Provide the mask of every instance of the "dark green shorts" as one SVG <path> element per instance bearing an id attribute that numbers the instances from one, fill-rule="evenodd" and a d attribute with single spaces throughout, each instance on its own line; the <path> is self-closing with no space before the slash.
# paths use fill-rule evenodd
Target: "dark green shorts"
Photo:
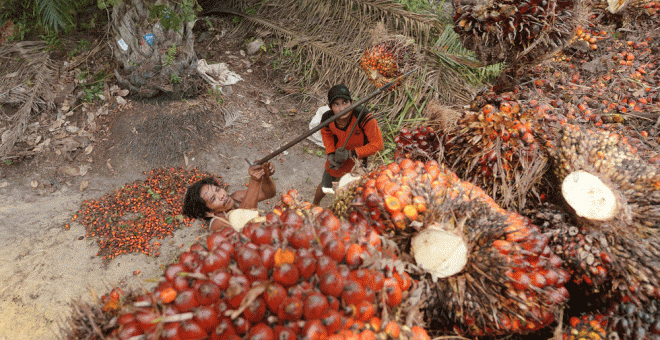
<path id="1" fill-rule="evenodd" d="M 339 177 L 334 177 L 327 173 L 328 172 L 324 170 L 324 171 L 321 183 L 322 187 L 328 188 L 332 188 L 332 182 L 335 181 L 339 181 Z"/>

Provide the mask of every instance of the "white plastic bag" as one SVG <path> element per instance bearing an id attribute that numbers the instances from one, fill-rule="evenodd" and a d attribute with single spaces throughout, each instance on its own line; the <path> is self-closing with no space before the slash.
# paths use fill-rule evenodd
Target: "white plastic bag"
<path id="1" fill-rule="evenodd" d="M 208 65 L 205 59 L 200 59 L 197 63 L 197 71 L 203 79 L 204 79 L 213 86 L 220 89 L 223 86 L 236 84 L 238 81 L 242 80 L 241 76 L 234 72 L 230 71 L 225 63 L 220 63 Z"/>
<path id="2" fill-rule="evenodd" d="M 321 107 L 317 110 L 315 115 L 312 119 L 309 124 L 309 128 L 310 130 L 314 128 L 321 123 L 322 115 L 327 111 L 331 109 L 327 105 Z M 308 137 L 309 141 L 310 140 L 319 146 L 324 147 L 320 130 L 313 134 Z"/>

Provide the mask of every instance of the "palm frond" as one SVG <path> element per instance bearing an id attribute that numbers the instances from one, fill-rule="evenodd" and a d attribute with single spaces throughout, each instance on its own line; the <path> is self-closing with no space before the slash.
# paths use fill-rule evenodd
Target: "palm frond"
<path id="1" fill-rule="evenodd" d="M 10 132 L 6 139 L 0 144 L 0 159 L 7 157 L 16 141 L 22 136 L 26 129 L 29 121 L 33 114 L 54 107 L 51 85 L 57 74 L 57 67 L 49 57 L 47 44 L 40 41 L 26 41 L 15 44 L 8 48 L 0 50 L 0 60 L 4 60 L 0 65 L 7 72 L 7 76 L 3 77 L 0 82 L 0 103 L 7 103 L 20 106 L 18 110 L 14 115 L 9 117 Z"/>
<path id="2" fill-rule="evenodd" d="M 446 26 L 436 42 L 432 49 L 432 53 L 438 58 L 440 62 L 458 71 L 471 83 L 475 85 L 497 76 L 503 68 L 503 64 L 497 64 L 485 66 L 477 59 L 475 53 L 465 48 L 461 42 L 459 36 L 453 30 L 452 26 Z"/>
<path id="3" fill-rule="evenodd" d="M 68 24 L 72 23 L 72 18 L 69 10 L 73 8 L 73 0 L 35 0 L 36 9 L 45 27 L 59 33 L 60 30 L 65 30 Z"/>
<path id="4" fill-rule="evenodd" d="M 281 52 L 287 51 L 288 58 L 283 56 L 280 67 L 299 76 L 294 85 L 303 88 L 305 92 L 318 94 L 321 99 L 329 87 L 340 82 L 346 84 L 357 99 L 373 91 L 373 86 L 359 67 L 359 60 L 366 49 L 394 35 L 405 37 L 414 41 L 419 50 L 418 71 L 408 78 L 397 90 L 388 92 L 372 100 L 377 111 L 390 120 L 401 118 L 405 121 L 413 121 L 423 112 L 425 103 L 432 99 L 446 105 L 467 105 L 476 91 L 473 87 L 493 73 L 497 73 L 497 68 L 482 68 L 472 52 L 464 48 L 450 26 L 442 24 L 438 15 L 424 15 L 406 11 L 402 5 L 391 0 L 282 0 L 276 1 L 228 0 L 212 11 L 236 15 L 242 19 L 242 23 L 235 28 L 234 34 L 256 33 L 272 34 L 283 40 Z"/>

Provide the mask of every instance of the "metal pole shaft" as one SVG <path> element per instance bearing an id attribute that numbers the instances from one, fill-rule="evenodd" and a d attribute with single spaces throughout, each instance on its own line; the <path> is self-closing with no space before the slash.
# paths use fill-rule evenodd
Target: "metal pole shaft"
<path id="1" fill-rule="evenodd" d="M 403 78 L 413 72 L 416 69 L 414 69 L 379 88 L 365 97 L 355 102 L 348 107 L 324 122 L 304 133 L 292 141 L 288 143 L 259 160 L 253 163 L 246 159 L 249 165 L 260 165 L 266 162 L 295 145 L 319 130 L 329 125 L 343 115 L 369 100 L 379 94 L 393 86 Z"/>

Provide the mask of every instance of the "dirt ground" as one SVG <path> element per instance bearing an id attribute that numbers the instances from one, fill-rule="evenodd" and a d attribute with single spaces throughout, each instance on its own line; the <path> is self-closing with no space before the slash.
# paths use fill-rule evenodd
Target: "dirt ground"
<path id="1" fill-rule="evenodd" d="M 85 227 L 70 220 L 83 200 L 98 198 L 128 183 L 146 178 L 145 172 L 160 166 L 189 166 L 220 175 L 230 184 L 229 191 L 239 189 L 246 179 L 248 165 L 245 159 L 256 160 L 304 133 L 317 108 L 325 103 L 308 96 L 305 102 L 298 96 L 281 90 L 283 81 L 261 57 L 246 55 L 244 41 L 231 46 L 220 38 L 212 43 L 199 44 L 209 49 L 198 56 L 215 55 L 209 63 L 226 62 L 231 70 L 241 75 L 243 81 L 223 89 L 221 106 L 208 94 L 182 101 L 162 98 L 142 100 L 127 96 L 124 106 L 109 106 L 108 114 L 98 120 L 99 128 L 85 143 L 93 147 L 64 154 L 45 152 L 11 165 L 0 166 L 0 275 L 0 340 L 43 339 L 57 339 L 62 322 L 70 312 L 70 303 L 77 299 L 88 300 L 106 293 L 110 287 L 149 288 L 156 284 L 151 281 L 162 273 L 162 266 L 172 262 L 181 251 L 209 232 L 197 225 L 175 232 L 174 237 L 163 242 L 160 258 L 138 254 L 121 255 L 104 265 L 96 254 L 98 250 L 95 238 L 85 238 Z M 259 209 L 269 210 L 280 194 L 294 188 L 307 200 L 311 201 L 325 159 L 317 154 L 322 149 L 306 139 L 274 159 L 276 170 L 274 177 L 279 192 L 275 199 L 260 203 Z M 204 133 L 203 145 L 185 145 L 175 150 L 166 145 L 156 145 L 146 148 L 142 144 L 160 134 L 167 135 L 170 129 L 153 121 L 183 114 L 196 114 L 197 130 L 189 133 Z M 68 119 L 82 118 L 76 113 Z M 330 204 L 327 197 L 321 204 Z"/>

